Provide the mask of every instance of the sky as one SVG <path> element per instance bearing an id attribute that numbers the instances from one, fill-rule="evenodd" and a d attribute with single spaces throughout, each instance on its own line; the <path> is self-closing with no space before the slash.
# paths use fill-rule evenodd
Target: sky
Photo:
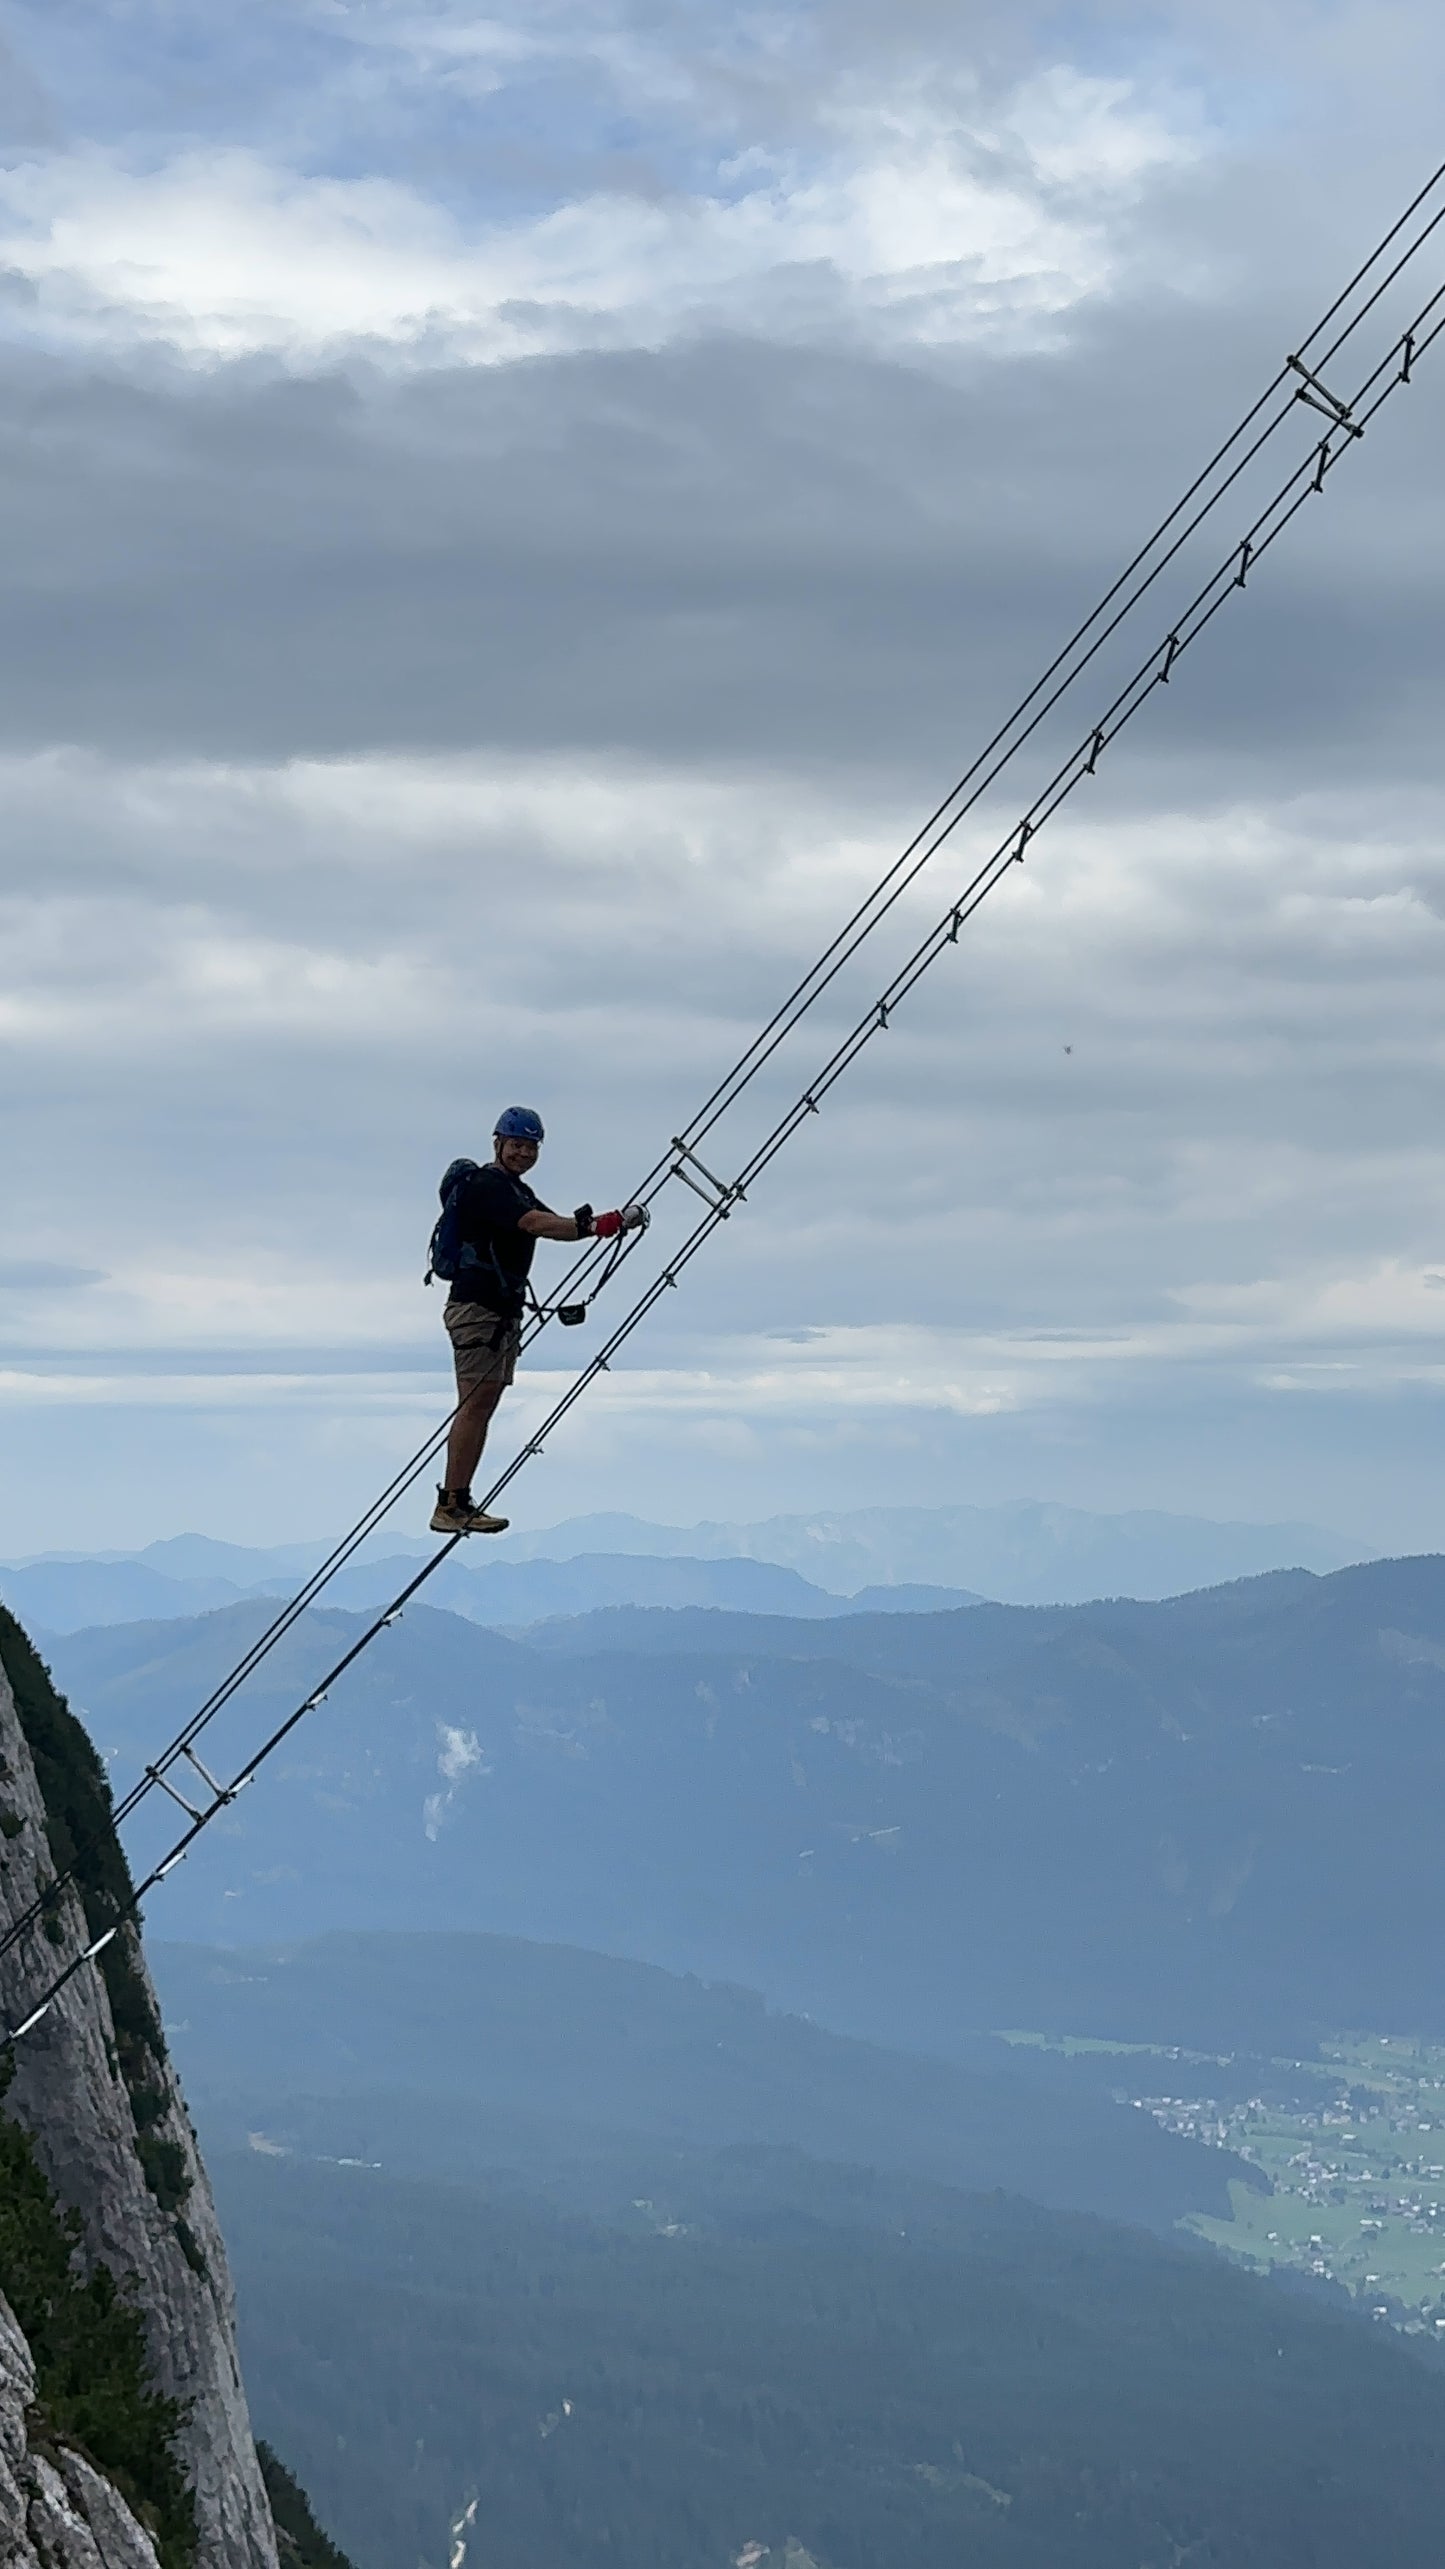
<path id="1" fill-rule="evenodd" d="M 252 2 L 0 0 L 0 982 L 5 1178 L 0 1257 L 0 1553 L 131 1547 L 188 1527 L 260 1544 L 339 1531 L 449 1407 L 438 1298 L 420 1285 L 439 1172 L 517 1101 L 547 1118 L 538 1188 L 559 1207 L 622 1198 L 1101 594 L 1436 163 L 1445 24 L 1419 4 L 1067 8 L 866 0 L 778 8 L 692 0 Z M 1370 1548 L 1445 1548 L 1445 874 L 1439 776 L 1442 343 L 1302 517 L 515 1488 L 521 1524 L 613 1506 L 664 1519 L 1027 1497 L 1324 1524 Z M 970 820 L 715 1141 L 729 1176 L 1106 701 L 1126 659 L 1110 656 Z M 602 1326 L 544 1336 L 498 1423 L 497 1460 L 525 1442 Z M 1244 529 L 1247 483 L 1129 632 L 1136 657 Z M 1380 315 L 1377 346 L 1445 279 L 1445 229 Z M 645 1249 L 663 1259 L 696 1206 L 673 1185 Z M 1291 465 L 1322 426 L 1302 409 L 1284 429 Z"/>

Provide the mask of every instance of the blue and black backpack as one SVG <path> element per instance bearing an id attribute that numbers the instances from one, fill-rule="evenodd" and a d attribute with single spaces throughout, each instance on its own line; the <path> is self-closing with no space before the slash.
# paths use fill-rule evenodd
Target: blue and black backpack
<path id="1" fill-rule="evenodd" d="M 473 1262 L 475 1254 L 460 1237 L 460 1214 L 462 1194 L 466 1180 L 478 1171 L 479 1164 L 470 1158 L 460 1157 L 450 1163 L 443 1175 L 439 1189 L 442 1210 L 431 1235 L 425 1284 L 430 1285 L 435 1277 L 449 1283 L 454 1282 L 463 1265 Z"/>

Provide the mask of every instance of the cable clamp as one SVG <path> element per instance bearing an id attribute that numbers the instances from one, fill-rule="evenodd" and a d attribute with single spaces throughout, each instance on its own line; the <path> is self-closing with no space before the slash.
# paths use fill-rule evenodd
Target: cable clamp
<path id="1" fill-rule="evenodd" d="M 1013 863 L 1023 863 L 1027 845 L 1035 829 L 1035 823 L 1029 818 L 1025 817 L 1020 823 L 1017 845 L 1011 850 L 1009 861 Z"/>
<path id="2" fill-rule="evenodd" d="M 743 1188 L 736 1184 L 730 1185 L 718 1178 L 679 1137 L 673 1136 L 671 1146 L 679 1155 L 679 1159 L 668 1171 L 669 1176 L 679 1178 L 716 1213 L 726 1220 L 734 1203 L 746 1200 Z M 691 1176 L 685 1162 L 698 1172 L 698 1177 Z"/>
<path id="3" fill-rule="evenodd" d="M 1099 755 L 1106 744 L 1104 730 L 1100 727 L 1095 729 L 1091 740 L 1088 757 L 1084 773 L 1092 777 L 1096 772 Z"/>
<path id="4" fill-rule="evenodd" d="M 1235 578 L 1234 586 L 1243 589 L 1246 585 L 1247 574 L 1253 555 L 1254 547 L 1252 538 L 1247 536 L 1241 542 L 1239 566 Z"/>
<path id="5" fill-rule="evenodd" d="M 1163 664 L 1158 674 L 1160 683 L 1169 683 L 1172 668 L 1181 648 L 1180 638 L 1178 632 L 1171 632 L 1166 639 Z"/>
<path id="6" fill-rule="evenodd" d="M 1412 370 L 1415 352 L 1415 333 L 1413 328 L 1406 331 L 1402 343 L 1402 361 L 1398 381 L 1405 386 L 1412 382 Z"/>
<path id="7" fill-rule="evenodd" d="M 1330 449 L 1329 439 L 1326 437 L 1320 441 L 1317 453 L 1316 471 L 1311 487 L 1314 494 L 1323 490 L 1325 473 L 1334 459 Z"/>
<path id="8" fill-rule="evenodd" d="M 889 1001 L 881 998 L 877 1004 L 877 1027 L 879 1031 L 886 1031 L 889 1025 L 890 1011 Z"/>
<path id="9" fill-rule="evenodd" d="M 1308 369 L 1297 355 L 1289 355 L 1286 361 L 1289 368 L 1302 378 L 1302 384 L 1295 394 L 1295 398 L 1331 418 L 1351 435 L 1359 439 L 1365 432 L 1352 418 L 1349 406 L 1341 401 Z"/>

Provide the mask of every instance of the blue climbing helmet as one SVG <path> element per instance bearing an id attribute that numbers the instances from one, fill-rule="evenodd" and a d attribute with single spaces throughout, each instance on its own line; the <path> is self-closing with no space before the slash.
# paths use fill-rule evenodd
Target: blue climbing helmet
<path id="1" fill-rule="evenodd" d="M 494 1130 L 495 1138 L 529 1139 L 540 1144 L 544 1138 L 544 1127 L 540 1116 L 533 1108 L 513 1106 L 505 1109 L 499 1114 Z"/>

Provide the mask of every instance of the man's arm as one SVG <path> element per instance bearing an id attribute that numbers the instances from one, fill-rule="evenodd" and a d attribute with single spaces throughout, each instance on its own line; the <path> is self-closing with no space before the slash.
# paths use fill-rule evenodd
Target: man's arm
<path id="1" fill-rule="evenodd" d="M 579 1227 L 576 1216 L 559 1215 L 541 1206 L 535 1210 L 520 1214 L 516 1228 L 525 1235 L 565 1242 L 574 1242 L 586 1235 Z"/>

